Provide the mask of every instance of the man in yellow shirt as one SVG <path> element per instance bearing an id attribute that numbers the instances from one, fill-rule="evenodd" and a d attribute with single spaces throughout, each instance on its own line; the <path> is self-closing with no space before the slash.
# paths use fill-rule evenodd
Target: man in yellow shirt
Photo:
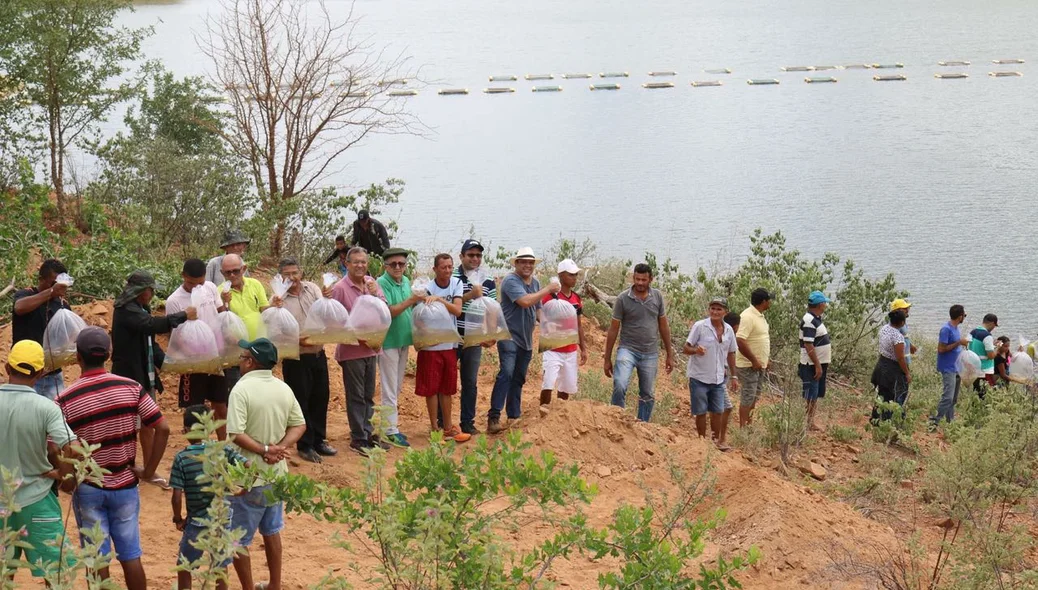
<path id="1" fill-rule="evenodd" d="M 770 342 L 769 325 L 763 313 L 771 306 L 771 295 L 766 289 L 758 288 L 751 293 L 751 305 L 740 314 L 741 320 L 736 336 L 738 351 L 736 355 L 736 374 L 741 386 L 739 420 L 741 427 L 752 423 L 752 412 L 759 397 L 759 393 L 766 381 L 766 372 L 770 356 Z"/>
<path id="2" fill-rule="evenodd" d="M 270 306 L 263 285 L 258 280 L 245 276 L 246 266 L 242 258 L 237 254 L 227 253 L 221 263 L 221 272 L 227 280 L 220 288 L 221 297 L 227 308 L 241 318 L 246 327 L 249 340 L 254 340 L 266 334 L 261 332 L 262 325 L 261 312 Z M 228 392 L 235 386 L 241 375 L 238 367 L 232 367 L 223 371 Z"/>

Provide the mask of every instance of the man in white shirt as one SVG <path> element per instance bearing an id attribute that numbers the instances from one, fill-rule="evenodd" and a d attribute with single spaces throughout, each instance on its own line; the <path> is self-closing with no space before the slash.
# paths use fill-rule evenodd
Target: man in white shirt
<path id="1" fill-rule="evenodd" d="M 218 313 L 226 310 L 215 284 L 206 280 L 206 265 L 201 259 L 193 258 L 185 261 L 181 274 L 183 282 L 166 300 L 166 315 L 174 314 L 193 306 L 197 309 L 198 319 L 210 326 L 215 326 Z M 181 409 L 208 402 L 212 408 L 216 419 L 223 420 L 227 415 L 228 388 L 223 374 L 210 374 L 201 373 L 181 375 L 179 382 L 178 404 Z M 226 440 L 226 428 L 222 426 L 218 430 L 219 440 Z"/>
<path id="2" fill-rule="evenodd" d="M 725 407 L 726 366 L 729 375 L 732 375 L 732 390 L 738 392 L 738 381 L 735 375 L 735 355 L 737 348 L 735 332 L 722 320 L 729 309 L 725 298 L 713 298 L 709 305 L 709 316 L 694 323 L 682 351 L 689 356 L 687 370 L 691 399 L 691 406 L 699 436 L 705 438 L 707 421 L 706 414 L 710 414 L 711 429 L 715 436 L 721 431 L 721 422 Z M 718 439 L 714 442 L 721 451 L 730 450 L 723 440 Z"/>

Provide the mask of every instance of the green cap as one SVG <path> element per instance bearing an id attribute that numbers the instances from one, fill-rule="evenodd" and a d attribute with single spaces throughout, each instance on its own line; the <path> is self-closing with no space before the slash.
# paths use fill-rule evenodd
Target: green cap
<path id="1" fill-rule="evenodd" d="M 143 292 L 150 288 L 156 290 L 160 289 L 153 276 L 146 271 L 141 270 L 137 270 L 129 276 L 121 294 L 116 298 L 114 307 L 122 307 L 134 299 Z"/>
<path id="2" fill-rule="evenodd" d="M 394 247 L 385 250 L 382 254 L 382 259 L 384 260 L 396 256 L 403 256 L 408 257 L 409 253 L 406 249 Z"/>
<path id="3" fill-rule="evenodd" d="M 266 338 L 259 338 L 250 342 L 243 339 L 238 342 L 239 347 L 248 350 L 257 363 L 264 367 L 270 368 L 277 364 L 278 360 L 278 352 L 276 347 L 271 341 Z"/>

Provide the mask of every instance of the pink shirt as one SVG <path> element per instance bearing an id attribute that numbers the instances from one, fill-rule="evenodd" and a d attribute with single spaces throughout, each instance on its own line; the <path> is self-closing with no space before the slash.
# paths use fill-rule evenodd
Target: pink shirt
<path id="1" fill-rule="evenodd" d="M 353 283 L 350 277 L 346 276 L 335 285 L 332 292 L 332 298 L 338 301 L 346 308 L 348 312 L 352 312 L 354 303 L 361 295 L 367 294 L 367 290 L 363 285 L 359 287 Z M 380 352 L 363 345 L 346 345 L 340 344 L 336 346 L 335 357 L 336 361 L 355 360 L 375 356 Z M 373 282 L 376 288 L 376 297 L 385 301 L 385 297 L 377 282 Z M 366 275 L 365 279 L 374 280 Z"/>

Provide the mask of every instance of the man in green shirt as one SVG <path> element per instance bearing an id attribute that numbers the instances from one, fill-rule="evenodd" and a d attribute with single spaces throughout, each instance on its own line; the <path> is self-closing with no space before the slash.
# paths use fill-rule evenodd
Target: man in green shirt
<path id="1" fill-rule="evenodd" d="M 47 542 L 57 540 L 64 533 L 60 506 L 52 487 L 55 480 L 63 482 L 71 470 L 71 464 L 49 458 L 48 440 L 66 456 L 70 456 L 70 444 L 73 439 L 73 431 L 66 423 L 58 405 L 35 392 L 34 385 L 44 374 L 44 351 L 40 344 L 31 340 L 21 340 L 13 346 L 5 363 L 9 383 L 0 386 L 0 465 L 8 476 L 22 479 L 13 496 L 21 509 L 12 514 L 0 513 L 0 527 L 16 531 L 24 527 L 26 535 L 22 540 L 29 544 L 29 548 L 13 548 L 16 561 L 24 551 L 33 576 L 41 577 L 45 574 L 36 564 L 40 562 L 47 564 L 58 563 L 61 558 L 61 544 L 52 546 Z"/>
<path id="2" fill-rule="evenodd" d="M 381 384 L 381 405 L 393 408 L 387 417 L 388 424 L 386 442 L 399 447 L 406 447 L 410 446 L 406 436 L 398 430 L 398 399 L 406 370 L 409 348 L 412 343 L 412 308 L 423 299 L 412 292 L 410 280 L 405 274 L 409 252 L 400 248 L 389 248 L 383 254 L 385 272 L 377 280 L 384 294 L 393 319 L 383 345 L 383 349 L 378 361 Z"/>
<path id="3" fill-rule="evenodd" d="M 243 350 L 239 366 L 242 376 L 229 395 L 227 430 L 228 438 L 240 449 L 243 456 L 254 464 L 272 466 L 275 473 L 288 474 L 286 457 L 305 431 L 305 419 L 299 404 L 289 386 L 271 374 L 278 360 L 277 347 L 264 337 L 250 342 L 240 340 L 239 345 Z M 281 588 L 282 546 L 280 531 L 284 528 L 283 505 L 280 501 L 270 504 L 267 498 L 271 485 L 265 484 L 256 486 L 231 499 L 232 517 L 231 530 L 244 530 L 240 543 L 245 551 L 234 558 L 234 566 L 243 588 L 250 589 L 255 588 L 252 577 L 250 556 L 248 548 L 257 530 L 262 535 L 270 577 L 269 588 Z"/>

